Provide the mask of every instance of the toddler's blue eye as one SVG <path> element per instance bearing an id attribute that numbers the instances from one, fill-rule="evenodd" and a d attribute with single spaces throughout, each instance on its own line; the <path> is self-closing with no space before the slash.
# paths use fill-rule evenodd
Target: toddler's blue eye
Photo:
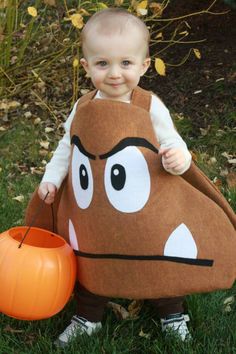
<path id="1" fill-rule="evenodd" d="M 101 61 L 97 62 L 97 65 L 103 67 L 104 67 L 108 64 L 107 63 L 106 61 Z"/>
<path id="2" fill-rule="evenodd" d="M 128 60 L 124 60 L 123 62 L 122 60 L 122 65 L 125 66 L 127 66 L 131 64 L 132 63 Z"/>

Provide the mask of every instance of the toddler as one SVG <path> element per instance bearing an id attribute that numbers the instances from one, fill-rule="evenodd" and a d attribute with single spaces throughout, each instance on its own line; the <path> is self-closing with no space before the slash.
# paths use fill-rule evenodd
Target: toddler
<path id="1" fill-rule="evenodd" d="M 145 74 L 150 65 L 149 48 L 149 32 L 146 26 L 141 20 L 125 10 L 110 8 L 97 13 L 90 18 L 84 27 L 82 33 L 82 43 L 83 57 L 80 62 L 97 90 L 94 99 L 104 99 L 120 101 L 130 104 L 133 90 L 137 87 L 141 77 Z M 160 148 L 159 152 L 162 156 L 162 163 L 165 170 L 170 173 L 176 175 L 183 174 L 191 165 L 191 156 L 185 143 L 175 129 L 168 110 L 162 102 L 156 95 L 151 94 L 150 119 Z M 93 294 L 79 284 L 77 289 L 78 309 L 77 313 L 72 319 L 70 324 L 59 337 L 57 343 L 62 346 L 66 344 L 77 335 L 84 333 L 90 335 L 101 328 L 101 321 L 108 298 Z M 49 204 L 53 203 L 56 194 L 68 172 L 71 151 L 70 136 L 70 130 L 79 100 L 75 105 L 65 124 L 65 133 L 58 146 L 51 160 L 46 166 L 46 170 L 38 190 L 39 196 L 43 200 L 48 192 L 45 202 Z M 172 330 L 183 341 L 190 337 L 186 322 L 188 317 L 183 314 L 183 297 L 165 299 L 155 299 L 151 301 L 161 319 L 162 329 L 166 331 Z"/>

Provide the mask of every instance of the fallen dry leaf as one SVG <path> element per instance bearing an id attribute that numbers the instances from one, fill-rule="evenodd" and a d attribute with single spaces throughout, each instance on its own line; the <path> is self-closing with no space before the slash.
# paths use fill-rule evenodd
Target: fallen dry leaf
<path id="1" fill-rule="evenodd" d="M 54 130 L 54 128 L 50 127 L 46 127 L 45 130 L 46 133 L 53 132 Z"/>
<path id="2" fill-rule="evenodd" d="M 129 312 L 122 306 L 116 303 L 110 301 L 109 303 L 108 301 L 107 307 L 112 309 L 112 310 L 116 316 L 118 320 L 123 320 L 128 318 L 129 316 Z"/>
<path id="3" fill-rule="evenodd" d="M 33 114 L 29 111 L 24 113 L 25 118 L 30 118 L 32 115 Z"/>
<path id="4" fill-rule="evenodd" d="M 4 110 L 8 110 L 12 108 L 13 108 L 13 109 L 18 107 L 22 104 L 20 102 L 16 101 L 12 101 L 2 100 L 0 103 L 0 109 Z"/>
<path id="5" fill-rule="evenodd" d="M 34 120 L 34 125 L 38 125 L 41 121 L 41 119 L 39 117 Z"/>
<path id="6" fill-rule="evenodd" d="M 229 158 L 228 163 L 232 164 L 236 164 L 236 158 L 232 159 L 230 159 Z"/>
<path id="7" fill-rule="evenodd" d="M 233 155 L 226 153 L 228 152 L 224 152 L 220 155 L 222 156 L 228 159 L 228 160 L 232 158 L 233 156 Z"/>
<path id="8" fill-rule="evenodd" d="M 21 203 L 24 201 L 24 196 L 22 195 L 18 195 L 20 196 L 14 197 L 12 199 L 17 201 Z"/>
<path id="9" fill-rule="evenodd" d="M 223 304 L 226 305 L 230 305 L 234 303 L 235 301 L 235 297 L 233 296 L 229 296 L 231 297 L 227 297 L 224 301 Z"/>
<path id="10" fill-rule="evenodd" d="M 44 168 L 42 167 L 37 168 L 33 167 L 30 168 L 31 174 L 42 175 L 44 172 Z"/>
<path id="11" fill-rule="evenodd" d="M 206 129 L 202 128 L 200 128 L 200 131 L 202 136 L 206 136 L 208 133 L 211 127 L 209 124 Z"/>
<path id="12" fill-rule="evenodd" d="M 48 150 L 49 146 L 50 143 L 47 141 L 41 141 L 40 144 L 40 146 L 46 150 Z"/>
<path id="13" fill-rule="evenodd" d="M 143 300 L 135 300 L 133 301 L 132 301 L 128 307 L 129 317 L 133 318 L 137 317 L 141 310 L 143 305 Z"/>
<path id="14" fill-rule="evenodd" d="M 39 151 L 39 155 L 43 157 L 47 156 L 49 153 L 47 150 L 40 149 Z"/>
<path id="15" fill-rule="evenodd" d="M 144 333 L 142 327 L 139 333 L 139 336 L 142 337 L 147 338 L 145 339 L 149 339 L 151 335 L 150 333 Z"/>
<path id="16" fill-rule="evenodd" d="M 211 166 L 216 164 L 217 160 L 215 157 L 209 157 L 211 158 L 207 161 L 208 165 L 210 165 Z"/>
<path id="17" fill-rule="evenodd" d="M 6 326 L 3 330 L 5 331 L 3 332 L 18 333 L 24 333 L 25 331 L 24 330 L 20 330 L 12 328 L 10 325 L 6 325 Z"/>
<path id="18" fill-rule="evenodd" d="M 223 169 L 220 169 L 220 176 L 225 177 L 229 174 L 229 172 L 227 168 Z"/>
<path id="19" fill-rule="evenodd" d="M 80 91 L 82 95 L 88 94 L 87 93 L 91 90 L 88 89 L 81 89 Z"/>
<path id="20" fill-rule="evenodd" d="M 223 303 L 223 311 L 227 313 L 232 311 L 232 306 L 235 301 L 235 297 L 233 296 L 229 296 L 231 297 L 226 298 Z"/>

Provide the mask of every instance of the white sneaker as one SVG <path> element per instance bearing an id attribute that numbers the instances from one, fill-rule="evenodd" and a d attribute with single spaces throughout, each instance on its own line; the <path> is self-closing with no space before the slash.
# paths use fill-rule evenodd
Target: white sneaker
<path id="1" fill-rule="evenodd" d="M 76 315 L 72 317 L 71 322 L 66 328 L 59 336 L 55 343 L 56 346 L 63 347 L 66 345 L 78 335 L 81 335 L 85 333 L 90 336 L 100 329 L 102 328 L 102 326 L 101 322 L 91 322 L 82 317 Z"/>
<path id="2" fill-rule="evenodd" d="M 190 320 L 188 315 L 180 314 L 182 313 L 178 313 L 176 314 L 172 314 L 162 319 L 161 320 L 162 331 L 168 334 L 172 334 L 171 333 L 175 335 L 182 341 L 190 340 L 191 336 L 187 326 L 187 322 Z"/>

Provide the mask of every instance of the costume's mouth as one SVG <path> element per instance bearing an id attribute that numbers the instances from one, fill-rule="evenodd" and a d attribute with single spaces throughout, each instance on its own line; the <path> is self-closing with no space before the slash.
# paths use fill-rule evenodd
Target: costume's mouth
<path id="1" fill-rule="evenodd" d="M 163 261 L 179 263 L 191 265 L 210 267 L 213 266 L 214 261 L 210 259 L 203 259 L 197 258 L 197 247 L 192 235 L 190 231 L 185 224 L 181 224 L 172 232 L 167 241 L 164 248 L 164 255 L 157 255 L 153 254 L 149 255 L 141 255 L 109 253 L 92 253 L 86 252 L 79 250 L 78 243 L 75 231 L 73 224 L 71 220 L 69 220 L 69 234 L 70 242 L 75 254 L 80 257 L 96 259 L 102 259 L 131 260 L 146 261 Z"/>

